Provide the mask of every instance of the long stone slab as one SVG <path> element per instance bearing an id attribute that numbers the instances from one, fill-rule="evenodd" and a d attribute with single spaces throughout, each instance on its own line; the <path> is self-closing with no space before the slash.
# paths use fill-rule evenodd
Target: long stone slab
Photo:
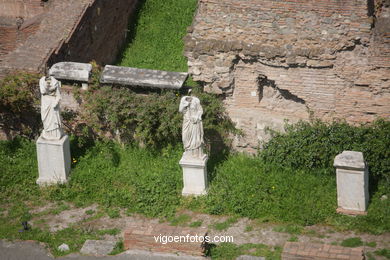
<path id="1" fill-rule="evenodd" d="M 88 82 L 91 73 L 92 67 L 92 65 L 88 63 L 66 62 L 60 62 L 55 64 L 51 67 L 49 71 L 49 75 L 55 77 L 56 79 L 73 80 L 77 81 Z"/>
<path id="2" fill-rule="evenodd" d="M 181 72 L 174 72 L 155 70 L 116 66 L 110 65 L 106 65 L 103 71 L 101 78 L 101 83 L 114 84 L 124 85 L 129 86 L 135 86 L 152 87 L 164 89 L 180 89 L 183 85 L 189 73 Z"/>

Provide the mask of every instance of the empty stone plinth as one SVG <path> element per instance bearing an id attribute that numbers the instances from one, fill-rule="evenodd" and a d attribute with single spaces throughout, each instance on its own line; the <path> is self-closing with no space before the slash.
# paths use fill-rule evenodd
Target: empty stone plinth
<path id="1" fill-rule="evenodd" d="M 183 156 L 179 163 L 183 170 L 183 180 L 184 186 L 182 192 L 183 196 L 193 195 L 197 196 L 198 195 L 203 195 L 207 194 L 207 162 L 208 158 L 206 154 L 203 158 L 187 158 Z"/>
<path id="2" fill-rule="evenodd" d="M 99 240 L 86 240 L 83 246 L 80 251 L 80 253 L 88 255 L 92 255 L 97 256 L 107 255 L 111 253 L 115 247 L 116 243 L 115 241 Z"/>
<path id="3" fill-rule="evenodd" d="M 334 167 L 336 167 L 337 183 L 337 195 L 338 207 L 337 212 L 341 213 L 354 215 L 359 214 L 366 214 L 366 210 L 368 205 L 369 196 L 368 189 L 368 168 L 364 160 L 362 152 L 344 151 L 335 157 L 334 163 Z"/>
<path id="4" fill-rule="evenodd" d="M 88 63 L 66 62 L 60 62 L 55 64 L 51 67 L 49 71 L 49 75 L 52 76 L 57 79 L 70 80 L 85 82 L 88 82 L 89 80 L 92 68 L 92 65 Z"/>
<path id="5" fill-rule="evenodd" d="M 172 72 L 155 70 L 126 67 L 106 65 L 103 71 L 101 78 L 101 83 L 114 84 L 124 85 L 131 86 L 135 86 L 152 87 L 164 89 L 180 89 L 182 86 L 188 75 L 188 73 L 182 72 Z"/>
<path id="6" fill-rule="evenodd" d="M 141 250 L 162 253 L 183 254 L 197 256 L 203 256 L 205 252 L 207 229 L 203 227 L 194 228 L 174 226 L 167 224 L 152 224 L 144 222 L 145 223 L 130 223 L 128 224 L 124 233 L 124 246 L 125 250 Z"/>
<path id="7" fill-rule="evenodd" d="M 67 182 L 71 166 L 71 160 L 69 138 L 66 134 L 59 140 L 46 140 L 40 136 L 37 141 L 37 151 L 38 163 L 39 177 L 36 181 L 38 185 L 43 186 L 48 185 L 65 183 Z"/>

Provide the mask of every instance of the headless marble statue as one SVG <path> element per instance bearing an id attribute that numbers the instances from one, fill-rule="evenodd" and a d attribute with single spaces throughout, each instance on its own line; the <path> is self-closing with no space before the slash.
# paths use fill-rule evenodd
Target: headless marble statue
<path id="1" fill-rule="evenodd" d="M 59 103 L 61 98 L 60 91 L 61 83 L 53 77 L 42 77 L 39 82 L 40 87 L 41 99 L 41 117 L 43 124 L 43 130 L 41 135 L 44 139 L 51 140 L 59 140 L 64 134 L 62 129 L 60 111 L 60 107 Z"/>
<path id="2" fill-rule="evenodd" d="M 196 97 L 192 96 L 184 96 L 181 100 L 179 108 L 179 112 L 183 113 L 182 139 L 185 152 L 184 153 L 184 157 L 191 158 L 203 158 L 205 155 L 203 149 L 204 143 L 202 118 L 203 110 L 200 104 L 200 100 Z"/>

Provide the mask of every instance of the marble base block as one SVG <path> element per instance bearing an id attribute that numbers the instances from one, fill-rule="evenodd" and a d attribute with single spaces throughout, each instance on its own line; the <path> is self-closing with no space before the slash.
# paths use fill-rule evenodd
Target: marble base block
<path id="1" fill-rule="evenodd" d="M 71 165 L 70 145 L 68 136 L 64 135 L 60 140 L 49 140 L 45 139 L 40 136 L 37 141 L 37 153 L 38 161 L 39 177 L 36 182 L 37 184 L 41 186 L 65 183 L 68 181 L 68 176 L 70 171 Z"/>
<path id="2" fill-rule="evenodd" d="M 187 158 L 183 156 L 179 163 L 183 170 L 183 178 L 184 186 L 182 192 L 183 196 L 195 195 L 195 196 L 199 195 L 203 195 L 207 194 L 207 162 L 208 158 L 206 154 L 203 158 Z"/>
<path id="3" fill-rule="evenodd" d="M 342 214 L 353 215 L 362 215 L 366 214 L 369 199 L 368 184 L 369 186 L 368 173 L 368 168 L 364 160 L 362 152 L 344 151 L 344 152 L 335 157 L 334 166 L 336 167 L 337 183 L 337 195 L 338 207 L 337 212 Z"/>

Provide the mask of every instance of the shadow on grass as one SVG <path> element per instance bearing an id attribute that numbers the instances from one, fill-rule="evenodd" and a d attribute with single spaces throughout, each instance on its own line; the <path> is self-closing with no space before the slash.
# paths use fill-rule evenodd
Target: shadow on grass
<path id="1" fill-rule="evenodd" d="M 115 64 L 120 64 L 123 58 L 123 55 L 126 48 L 134 41 L 138 24 L 141 11 L 146 1 L 147 0 L 138 0 L 138 3 L 137 3 L 134 11 L 130 17 L 128 23 L 128 33 L 126 39 L 126 40 L 123 44 L 120 51 L 119 51 L 115 61 Z"/>

